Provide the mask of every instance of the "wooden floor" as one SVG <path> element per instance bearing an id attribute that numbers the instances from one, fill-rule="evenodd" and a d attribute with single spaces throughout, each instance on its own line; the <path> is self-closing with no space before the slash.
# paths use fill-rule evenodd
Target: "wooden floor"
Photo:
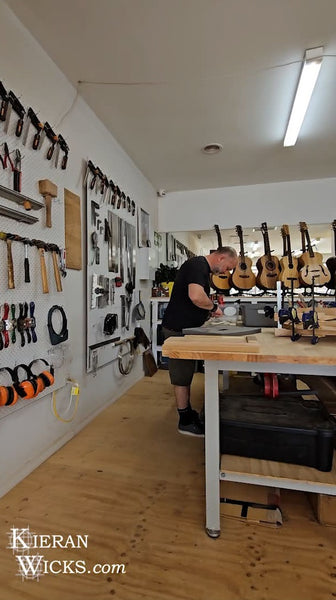
<path id="1" fill-rule="evenodd" d="M 336 596 L 336 529 L 320 526 L 315 520 L 306 495 L 294 492 L 282 492 L 284 524 L 279 530 L 228 520 L 222 521 L 222 536 L 216 540 L 209 539 L 204 531 L 204 473 L 203 440 L 179 435 L 176 430 L 176 416 L 167 371 L 160 371 L 152 378 L 145 378 L 118 401 L 102 413 L 84 430 L 8 494 L 0 500 L 1 527 L 0 536 L 0 600 L 75 600 L 116 598 L 126 600 L 329 600 Z M 17 575 L 17 566 L 11 550 L 7 549 L 9 527 L 28 527 L 38 534 L 89 535 L 87 549 L 45 550 L 45 559 L 85 560 L 88 566 L 98 563 L 126 563 L 126 574 L 110 575 L 45 575 L 38 581 L 22 581 Z M 202 402 L 203 375 L 196 374 L 193 390 L 196 408 Z"/>

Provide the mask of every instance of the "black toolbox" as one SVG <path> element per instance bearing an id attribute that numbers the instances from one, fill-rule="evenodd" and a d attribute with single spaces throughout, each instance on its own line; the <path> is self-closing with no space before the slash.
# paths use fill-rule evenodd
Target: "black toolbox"
<path id="1" fill-rule="evenodd" d="M 322 471 L 330 471 L 332 467 L 336 424 L 320 401 L 305 399 L 301 396 L 294 398 L 284 398 L 271 400 L 261 396 L 250 395 L 244 396 L 220 396 L 220 447 L 221 453 L 309 466 Z"/>

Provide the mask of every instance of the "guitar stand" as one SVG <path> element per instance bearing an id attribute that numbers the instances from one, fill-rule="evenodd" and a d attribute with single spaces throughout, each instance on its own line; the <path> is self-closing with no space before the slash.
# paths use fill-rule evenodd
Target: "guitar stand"
<path id="1" fill-rule="evenodd" d="M 313 330 L 311 342 L 314 345 L 318 343 L 319 339 L 317 335 L 315 333 L 315 329 L 319 327 L 318 320 L 318 316 L 317 312 L 315 308 L 315 296 L 314 292 L 315 282 L 315 278 L 313 275 L 312 280 L 313 280 L 312 293 L 312 308 L 313 316 L 312 314 L 313 322 Z"/>
<path id="2" fill-rule="evenodd" d="M 291 339 L 294 342 L 301 338 L 300 334 L 296 333 L 295 330 L 295 326 L 299 321 L 297 314 L 296 308 L 294 306 L 294 283 L 292 279 L 291 282 L 291 302 L 290 315 L 290 319 L 292 324 L 292 328 Z"/>

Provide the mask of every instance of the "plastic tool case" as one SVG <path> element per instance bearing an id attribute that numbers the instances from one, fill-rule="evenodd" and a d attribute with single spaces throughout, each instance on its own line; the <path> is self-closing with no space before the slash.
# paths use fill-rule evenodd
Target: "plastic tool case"
<path id="1" fill-rule="evenodd" d="M 313 400 L 306 400 L 301 397 L 271 400 L 254 396 L 229 396 L 221 397 L 220 404 L 220 439 L 221 453 L 296 464 L 314 467 L 322 471 L 330 471 L 332 467 L 333 454 L 336 426 L 334 419 L 329 415 L 321 402 Z"/>

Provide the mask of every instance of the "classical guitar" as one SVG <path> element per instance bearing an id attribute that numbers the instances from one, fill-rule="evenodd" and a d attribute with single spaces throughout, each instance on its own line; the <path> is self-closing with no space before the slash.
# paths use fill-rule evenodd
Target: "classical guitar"
<path id="1" fill-rule="evenodd" d="M 300 287 L 298 264 L 298 259 L 292 256 L 290 234 L 288 225 L 283 225 L 281 229 L 281 233 L 283 240 L 284 248 L 283 252 L 283 256 L 280 261 L 281 268 L 281 272 L 279 278 L 285 288 L 291 288 L 293 282 L 293 288 L 297 288 Z"/>
<path id="2" fill-rule="evenodd" d="M 220 293 L 226 292 L 231 288 L 230 281 L 230 272 L 229 270 L 224 273 L 219 275 L 211 274 L 210 279 L 211 285 L 213 289 Z M 215 230 L 217 235 L 218 245 L 218 249 L 222 247 L 222 240 L 220 231 L 218 225 L 214 225 Z"/>
<path id="3" fill-rule="evenodd" d="M 334 256 L 327 259 L 326 264 L 330 272 L 331 276 L 330 280 L 326 285 L 328 289 L 336 289 L 336 256 Z M 332 224 L 333 231 L 334 235 L 334 250 L 336 254 L 336 220 L 334 220 Z"/>
<path id="4" fill-rule="evenodd" d="M 245 255 L 244 250 L 243 233 L 241 225 L 236 225 L 236 232 L 240 242 L 240 252 L 237 265 L 232 274 L 230 280 L 231 286 L 240 291 L 249 290 L 256 285 L 256 277 L 251 268 L 252 266 L 252 259 Z"/>
<path id="5" fill-rule="evenodd" d="M 256 264 L 258 270 L 258 274 L 256 280 L 257 285 L 260 289 L 269 290 L 276 289 L 276 283 L 279 278 L 280 272 L 280 265 L 279 260 L 276 256 L 272 256 L 270 246 L 267 223 L 263 222 L 261 226 L 261 230 L 264 241 L 264 250 L 265 254 L 259 258 Z"/>
<path id="6" fill-rule="evenodd" d="M 300 222 L 300 229 L 301 233 L 304 232 L 308 249 L 302 254 L 300 258 L 303 263 L 303 267 L 300 270 L 299 276 L 301 285 L 304 287 L 311 286 L 323 286 L 330 281 L 330 273 L 326 265 L 323 264 L 323 257 L 321 253 L 313 251 L 308 228 L 305 222 Z"/>

